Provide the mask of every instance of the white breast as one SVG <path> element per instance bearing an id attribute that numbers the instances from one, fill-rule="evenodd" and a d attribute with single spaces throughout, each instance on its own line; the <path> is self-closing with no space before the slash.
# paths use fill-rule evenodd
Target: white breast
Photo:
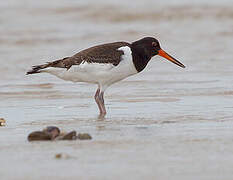
<path id="1" fill-rule="evenodd" d="M 112 72 L 112 74 L 116 75 L 119 80 L 123 79 L 127 77 L 135 74 L 138 73 L 134 65 L 132 57 L 132 52 L 129 46 L 124 46 L 117 49 L 124 52 L 124 53 L 121 58 L 123 58 L 122 59 L 118 65 L 113 69 L 111 70 Z"/>
<path id="2" fill-rule="evenodd" d="M 68 70 L 61 68 L 48 68 L 43 72 L 47 72 L 52 74 L 64 80 L 66 80 L 76 82 L 84 82 L 100 84 L 102 86 L 108 86 L 127 77 L 137 73 L 137 71 L 133 63 L 132 56 L 132 52 L 130 48 L 131 47 L 125 46 L 123 47 L 118 48 L 119 51 L 123 51 L 125 53 L 120 57 L 122 58 L 120 62 L 117 66 L 115 66 L 110 63 L 89 63 L 85 62 L 80 64 L 81 65 L 74 65 Z"/>

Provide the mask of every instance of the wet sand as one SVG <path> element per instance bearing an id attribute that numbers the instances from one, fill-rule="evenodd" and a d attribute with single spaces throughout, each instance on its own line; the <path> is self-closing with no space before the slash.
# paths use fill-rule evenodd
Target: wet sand
<path id="1" fill-rule="evenodd" d="M 233 3 L 229 1 L 214 1 L 210 4 L 206 1 L 201 1 L 194 4 L 185 1 L 156 3 L 155 1 L 135 1 L 129 10 L 130 0 L 119 3 L 112 1 L 96 3 L 89 1 L 73 1 L 68 4 L 64 1 L 20 1 L 13 0 L 9 3 L 1 2 L 0 7 L 1 12 L 0 21 L 1 25 L 0 50 L 1 65 L 0 92 L 0 116 L 6 119 L 7 126 L 0 128 L 0 175 L 1 179 L 94 179 L 232 179 L 233 175 L 232 169 L 233 165 L 233 78 L 232 74 L 233 40 Z M 146 69 L 140 73 L 114 85 L 107 90 L 105 99 L 108 113 L 104 120 L 98 119 L 98 111 L 93 98 L 97 86 L 88 84 L 65 82 L 47 74 L 28 76 L 24 75 L 30 66 L 72 55 L 82 49 L 101 43 L 124 40 L 130 42 L 145 36 L 154 36 L 159 39 L 163 48 L 187 66 L 186 70 L 182 69 L 158 57 L 153 58 Z M 27 135 L 34 130 L 38 130 L 51 125 L 55 125 L 67 131 L 73 130 L 90 133 L 94 138 L 90 141 L 44 142 L 27 143 Z M 55 158 L 56 153 L 61 153 L 65 156 L 59 160 Z"/>

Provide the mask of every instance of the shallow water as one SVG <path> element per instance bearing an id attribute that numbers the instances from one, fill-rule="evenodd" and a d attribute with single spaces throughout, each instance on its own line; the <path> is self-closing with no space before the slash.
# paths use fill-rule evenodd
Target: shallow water
<path id="1" fill-rule="evenodd" d="M 6 2 L 0 2 L 0 34 L 0 70 L 1 74 L 0 85 L 0 117 L 5 117 L 8 126 L 0 128 L 0 173 L 1 179 L 96 179 L 233 179 L 232 171 L 233 161 L 232 153 L 233 147 L 233 80 L 232 76 L 233 58 L 233 3 L 229 1 L 196 1 L 192 3 L 188 1 L 138 1 L 110 1 L 92 1 L 44 1 L 19 1 L 14 0 Z M 108 113 L 104 120 L 99 120 L 97 108 L 93 98 L 96 87 L 90 84 L 65 82 L 47 74 L 25 76 L 25 72 L 33 65 L 38 64 L 72 55 L 82 49 L 101 43 L 124 40 L 130 42 L 145 36 L 153 36 L 159 39 L 163 48 L 187 66 L 185 70 L 158 57 L 153 58 L 146 69 L 140 73 L 114 85 L 107 90 L 105 99 Z M 56 125 L 67 131 L 72 130 L 90 133 L 93 137 L 92 141 L 52 142 L 28 143 L 26 139 L 28 134 L 32 131 L 41 129 L 50 125 Z M 66 156 L 59 160 L 54 157 L 56 153 L 62 153 Z"/>

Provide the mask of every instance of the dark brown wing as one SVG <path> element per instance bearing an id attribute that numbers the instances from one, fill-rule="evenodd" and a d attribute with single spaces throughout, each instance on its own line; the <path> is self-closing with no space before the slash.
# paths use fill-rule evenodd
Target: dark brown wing
<path id="1" fill-rule="evenodd" d="M 95 46 L 84 50 L 78 53 L 73 56 L 63 60 L 63 63 L 67 65 L 67 68 L 69 68 L 73 65 L 78 65 L 82 63 L 82 62 L 95 63 L 110 63 L 116 66 L 117 65 L 118 65 L 121 60 L 121 55 L 125 54 L 124 53 L 123 51 L 117 50 L 119 48 L 123 46 L 130 46 L 130 44 L 125 42 L 114 42 L 116 43 L 112 43 Z"/>
<path id="2" fill-rule="evenodd" d="M 84 62 L 93 63 L 110 63 L 116 66 L 120 63 L 121 59 L 121 55 L 125 54 L 124 53 L 123 51 L 117 50 L 119 48 L 123 46 L 129 46 L 130 48 L 130 44 L 126 42 L 114 42 L 116 43 L 112 43 L 95 46 L 84 50 L 74 55 L 75 56 L 68 57 L 41 65 L 37 65 L 32 67 L 32 70 L 28 71 L 27 74 L 30 74 L 39 73 L 41 69 L 44 69 L 48 67 L 66 68 L 68 70 L 71 66 L 76 65 L 78 65 Z"/>

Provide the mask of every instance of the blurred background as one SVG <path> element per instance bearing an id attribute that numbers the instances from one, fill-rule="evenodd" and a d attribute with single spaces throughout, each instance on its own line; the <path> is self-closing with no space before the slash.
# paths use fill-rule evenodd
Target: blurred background
<path id="1" fill-rule="evenodd" d="M 232 54 L 231 49 L 232 45 L 233 25 L 233 13 L 231 0 L 215 0 L 211 1 L 205 0 L 190 1 L 186 0 L 158 1 L 151 0 L 143 1 L 137 0 L 133 1 L 127 0 L 112 1 L 70 0 L 52 0 L 48 1 L 44 0 L 39 1 L 25 0 L 11 0 L 6 2 L 2 1 L 0 4 L 1 11 L 0 22 L 1 26 L 0 33 L 0 55 L 2 64 L 0 68 L 1 72 L 8 72 L 1 75 L 1 81 L 8 80 L 26 81 L 29 79 L 24 76 L 24 72 L 32 65 L 59 58 L 72 55 L 78 51 L 97 44 L 122 40 L 131 42 L 146 36 L 152 36 L 158 38 L 165 49 L 186 64 L 190 70 L 205 71 L 213 70 L 226 72 L 230 68 Z M 155 70 L 157 66 L 174 69 L 175 68 L 164 63 L 157 63 L 162 60 L 156 60 Z M 36 76 L 34 80 L 38 80 Z"/>
<path id="2" fill-rule="evenodd" d="M 40 174 L 35 177 L 63 177 L 62 172 L 71 178 L 76 177 L 85 178 L 90 171 L 89 178 L 99 175 L 103 179 L 103 174 L 109 177 L 114 173 L 116 178 L 124 178 L 131 174 L 131 178 L 163 178 L 192 179 L 198 174 L 198 179 L 219 179 L 223 177 L 233 179 L 232 168 L 233 164 L 232 151 L 233 92 L 232 88 L 233 82 L 233 0 L 198 0 L 194 1 L 184 0 L 117 0 L 101 0 L 97 1 L 85 0 L 10 0 L 0 2 L 0 116 L 6 119 L 7 125 L 4 129 L 0 129 L 0 137 L 1 147 L 0 154 L 2 166 L 15 167 L 22 167 L 12 175 L 9 169 L 0 169 L 0 175 L 6 179 L 13 178 L 17 175 L 18 179 L 33 178 L 38 169 Z M 106 99 L 108 115 L 104 121 L 97 121 L 98 110 L 93 99 L 96 86 L 83 83 L 76 84 L 63 81 L 47 74 L 24 75 L 32 66 L 72 55 L 83 49 L 99 44 L 117 41 L 123 41 L 132 42 L 146 36 L 151 36 L 160 40 L 161 47 L 188 67 L 183 69 L 159 57 L 154 57 L 144 71 L 109 88 L 106 93 Z M 68 143 L 31 145 L 26 143 L 26 136 L 30 131 L 39 129 L 48 125 L 57 125 L 64 128 L 88 131 L 94 138 L 93 143 L 82 144 Z M 60 165 L 52 157 L 57 149 L 75 157 L 67 162 L 65 159 Z M 46 169 L 50 168 L 55 171 L 44 170 L 44 163 Z M 83 164 L 77 164 L 77 157 Z M 74 171 L 81 168 L 81 172 Z M 95 158 L 91 158 L 94 152 Z"/>

